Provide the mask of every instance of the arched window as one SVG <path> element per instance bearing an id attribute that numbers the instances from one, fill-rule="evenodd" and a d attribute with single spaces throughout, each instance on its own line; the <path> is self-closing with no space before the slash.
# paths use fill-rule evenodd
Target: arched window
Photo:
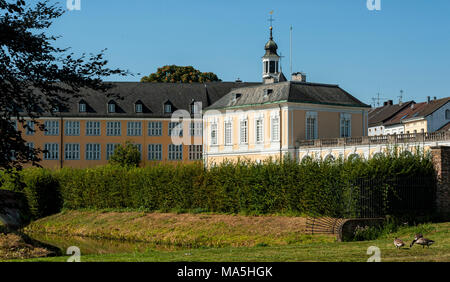
<path id="1" fill-rule="evenodd" d="M 116 106 L 115 102 L 111 100 L 111 101 L 108 102 L 108 113 L 115 113 L 116 111 Z"/>
<path id="2" fill-rule="evenodd" d="M 360 156 L 358 154 L 354 153 L 348 156 L 348 158 L 349 161 L 353 161 L 352 162 L 360 159 Z"/>
<path id="3" fill-rule="evenodd" d="M 377 154 L 376 152 L 373 156 L 374 159 L 379 159 L 383 157 L 384 156 L 383 153 L 379 152 Z"/>
<path id="4" fill-rule="evenodd" d="M 301 161 L 302 162 L 309 162 L 313 161 L 312 157 L 308 155 L 307 155 L 303 157 Z"/>
<path id="5" fill-rule="evenodd" d="M 142 113 L 143 111 L 143 103 L 139 100 L 135 102 L 135 113 Z"/>
<path id="6" fill-rule="evenodd" d="M 333 155 L 329 154 L 324 158 L 325 163 L 326 162 L 331 162 L 335 160 L 335 157 Z"/>

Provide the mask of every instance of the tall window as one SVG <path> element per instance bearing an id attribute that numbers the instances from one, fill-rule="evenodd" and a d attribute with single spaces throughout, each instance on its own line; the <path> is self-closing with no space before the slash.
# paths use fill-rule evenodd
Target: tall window
<path id="1" fill-rule="evenodd" d="M 44 160 L 58 160 L 59 158 L 59 144 L 57 143 L 45 143 L 44 146 Z"/>
<path id="2" fill-rule="evenodd" d="M 224 141 L 225 145 L 232 145 L 232 122 L 230 121 L 226 121 L 224 124 Z"/>
<path id="3" fill-rule="evenodd" d="M 162 160 L 162 144 L 149 144 L 148 147 L 148 160 Z"/>
<path id="4" fill-rule="evenodd" d="M 201 160 L 202 158 L 202 145 L 189 145 L 189 160 Z"/>
<path id="5" fill-rule="evenodd" d="M 341 113 L 340 116 L 340 137 L 350 137 L 351 135 L 351 115 L 346 113 Z"/>
<path id="6" fill-rule="evenodd" d="M 45 130 L 45 135 L 53 135 L 51 136 L 59 135 L 59 121 L 53 120 L 49 120 L 51 121 L 46 121 L 44 122 Z"/>
<path id="7" fill-rule="evenodd" d="M 106 146 L 106 158 L 108 161 L 113 154 L 114 154 L 115 150 L 119 145 L 120 147 L 120 144 L 116 143 L 108 143 Z"/>
<path id="8" fill-rule="evenodd" d="M 217 123 L 212 123 L 211 126 L 211 145 L 217 145 L 218 138 L 217 137 L 218 132 L 217 131 Z"/>
<path id="9" fill-rule="evenodd" d="M 171 136 L 183 136 L 182 122 L 169 122 L 168 135 Z"/>
<path id="10" fill-rule="evenodd" d="M 271 122 L 271 140 L 276 142 L 280 140 L 279 137 L 279 127 L 280 129 L 279 122 L 279 118 L 277 115 L 276 117 L 272 117 Z"/>
<path id="11" fill-rule="evenodd" d="M 263 141 L 263 119 L 261 118 L 257 118 L 255 122 L 256 132 L 256 143 L 262 143 Z"/>
<path id="12" fill-rule="evenodd" d="M 140 122 L 127 122 L 127 135 L 130 136 L 141 136 L 142 134 L 142 123 Z"/>
<path id="13" fill-rule="evenodd" d="M 306 117 L 306 139 L 310 140 L 315 139 L 317 139 L 317 112 L 307 112 Z"/>
<path id="14" fill-rule="evenodd" d="M 26 135 L 34 135 L 35 129 L 34 130 L 35 126 L 35 125 L 33 121 L 27 121 L 27 124 Z"/>
<path id="15" fill-rule="evenodd" d="M 201 102 L 195 102 L 191 104 L 191 114 L 195 114 L 199 113 L 200 103 Z"/>
<path id="16" fill-rule="evenodd" d="M 107 122 L 107 128 L 106 126 L 107 136 L 121 136 L 121 122 L 119 121 L 109 121 L 111 122 Z"/>
<path id="17" fill-rule="evenodd" d="M 450 119 L 450 111 L 448 108 L 445 112 L 445 117 L 446 119 Z"/>
<path id="18" fill-rule="evenodd" d="M 101 135 L 100 122 L 98 121 L 87 121 L 86 124 L 86 136 L 99 136 Z"/>
<path id="19" fill-rule="evenodd" d="M 35 144 L 32 142 L 27 142 L 26 145 L 30 151 L 28 157 L 34 160 L 35 158 L 35 157 L 32 152 L 33 152 L 34 148 L 35 148 Z"/>
<path id="20" fill-rule="evenodd" d="M 74 143 L 66 143 L 65 146 L 64 153 L 66 161 L 67 160 L 79 160 L 80 158 L 80 144 Z"/>
<path id="21" fill-rule="evenodd" d="M 87 111 L 86 108 L 86 103 L 82 102 L 80 102 L 79 105 L 79 112 L 83 113 Z"/>
<path id="22" fill-rule="evenodd" d="M 183 152 L 182 145 L 179 145 L 169 144 L 168 149 L 168 156 L 169 160 L 182 160 L 183 156 Z"/>
<path id="23" fill-rule="evenodd" d="M 241 120 L 240 123 L 240 143 L 243 144 L 247 144 L 248 142 L 248 121 L 246 120 Z"/>
<path id="24" fill-rule="evenodd" d="M 275 61 L 270 61 L 269 66 L 270 67 L 269 71 L 270 73 L 274 73 L 276 72 L 275 69 L 276 65 L 275 67 Z"/>
<path id="25" fill-rule="evenodd" d="M 162 122 L 149 122 L 148 125 L 148 136 L 162 136 Z"/>
<path id="26" fill-rule="evenodd" d="M 164 113 L 170 113 L 172 112 L 172 108 L 171 104 L 167 103 L 165 104 L 164 105 Z"/>
<path id="27" fill-rule="evenodd" d="M 142 157 L 142 144 L 134 144 L 134 145 L 138 150 L 140 154 L 139 156 L 141 161 Z"/>
<path id="28" fill-rule="evenodd" d="M 135 106 L 135 112 L 138 113 L 142 113 L 143 111 L 143 105 L 140 103 L 136 103 Z"/>
<path id="29" fill-rule="evenodd" d="M 202 136 L 202 122 L 194 122 L 190 123 L 190 132 L 191 136 Z"/>
<path id="30" fill-rule="evenodd" d="M 65 124 L 65 135 L 68 136 L 79 136 L 80 134 L 80 122 L 78 121 L 66 121 Z"/>
<path id="31" fill-rule="evenodd" d="M 115 103 L 111 102 L 109 103 L 108 104 L 108 112 L 111 113 L 115 113 L 116 111 L 116 107 Z"/>
<path id="32" fill-rule="evenodd" d="M 101 158 L 101 144 L 86 144 L 86 160 L 100 160 Z"/>

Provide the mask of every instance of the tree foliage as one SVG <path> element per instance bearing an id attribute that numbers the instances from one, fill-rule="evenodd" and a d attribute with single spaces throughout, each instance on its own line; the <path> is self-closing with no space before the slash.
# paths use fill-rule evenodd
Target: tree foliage
<path id="1" fill-rule="evenodd" d="M 38 155 L 41 151 L 37 148 L 29 148 L 17 128 L 17 124 L 22 124 L 25 130 L 28 126 L 24 118 L 29 117 L 34 120 L 38 130 L 43 130 L 43 126 L 35 120 L 45 113 L 58 114 L 54 109 L 62 109 L 67 106 L 68 98 L 81 96 L 80 89 L 90 89 L 106 93 L 112 86 L 102 82 L 102 78 L 112 75 L 128 75 L 127 71 L 106 68 L 107 62 L 104 58 L 104 49 L 98 54 L 76 56 L 66 48 L 55 47 L 57 36 L 49 35 L 48 31 L 54 20 L 64 15 L 64 9 L 56 4 L 51 4 L 47 1 L 38 1 L 33 5 L 26 4 L 23 0 L 12 1 L 0 0 L 0 169 L 21 168 L 24 163 L 31 162 L 37 166 L 39 160 Z M 109 95 L 115 95 L 111 91 Z"/>
<path id="2" fill-rule="evenodd" d="M 109 162 L 114 165 L 118 165 L 126 167 L 135 167 L 139 166 L 141 159 L 141 154 L 137 147 L 137 146 L 130 142 L 127 142 L 123 145 L 121 145 L 117 146 L 110 158 Z"/>
<path id="3" fill-rule="evenodd" d="M 209 72 L 201 72 L 191 66 L 184 66 L 169 65 L 158 68 L 157 72 L 141 78 L 141 82 L 152 82 L 175 83 L 186 83 L 201 82 L 199 83 L 207 82 L 220 81 L 216 74 Z"/>

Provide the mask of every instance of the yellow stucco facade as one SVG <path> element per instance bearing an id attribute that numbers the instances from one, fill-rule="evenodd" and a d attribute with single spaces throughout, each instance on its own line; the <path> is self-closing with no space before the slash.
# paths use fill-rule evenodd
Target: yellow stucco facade
<path id="1" fill-rule="evenodd" d="M 127 119 L 85 118 L 58 118 L 44 118 L 36 121 L 43 124 L 47 121 L 52 121 L 57 123 L 58 133 L 54 135 L 49 135 L 35 127 L 35 132 L 31 134 L 27 134 L 27 130 L 18 122 L 18 130 L 22 132 L 22 136 L 28 143 L 32 143 L 34 148 L 44 149 L 46 144 L 58 144 L 57 149 L 57 158 L 49 160 L 41 153 L 39 157 L 43 160 L 39 163 L 44 167 L 51 168 L 72 167 L 76 168 L 93 167 L 108 164 L 107 149 L 108 144 L 123 144 L 128 141 L 141 146 L 141 166 L 149 165 L 160 162 L 183 162 L 185 163 L 202 160 L 202 150 L 201 120 L 191 120 L 200 124 L 200 134 L 194 136 L 190 134 L 190 122 L 183 122 L 182 153 L 178 155 L 174 153 L 172 158 L 169 157 L 169 145 L 174 144 L 178 145 L 169 134 L 169 125 L 170 119 L 147 119 L 131 118 Z M 65 154 L 66 144 L 78 144 L 78 159 L 67 159 Z M 72 121 L 79 122 L 79 133 L 75 136 L 66 134 L 66 130 L 65 126 L 67 121 Z M 107 122 L 116 122 L 120 123 L 120 135 L 112 136 L 107 134 Z M 87 148 L 87 144 L 98 144 L 100 152 L 96 158 L 89 159 L 86 153 Z M 149 145 L 156 144 L 161 145 L 161 156 L 154 160 L 149 158 Z M 140 123 L 140 134 L 133 136 L 128 136 L 128 122 L 136 122 Z M 87 122 L 97 122 L 100 124 L 98 135 L 89 135 L 86 131 Z M 161 123 L 161 133 L 156 136 L 149 135 L 149 128 L 150 122 L 154 122 Z"/>
<path id="2" fill-rule="evenodd" d="M 426 133 L 427 131 L 427 120 L 425 119 L 418 119 L 420 120 L 405 121 L 404 123 L 405 131 L 403 132 L 408 133 Z"/>
<path id="3" fill-rule="evenodd" d="M 367 136 L 367 108 L 362 108 L 339 106 L 304 104 L 296 103 L 281 103 L 275 104 L 246 107 L 233 110 L 229 109 L 208 111 L 204 115 L 204 130 L 203 141 L 205 150 L 204 158 L 207 164 L 216 164 L 226 161 L 248 160 L 259 162 L 270 158 L 276 160 L 287 153 L 294 157 L 299 147 L 298 143 L 302 140 L 308 139 L 307 116 L 313 116 L 314 125 L 310 132 L 315 131 L 313 139 L 337 138 L 342 136 L 341 118 L 344 113 L 350 120 L 350 128 L 347 137 Z M 226 136 L 226 123 L 231 123 L 232 138 Z M 262 132 L 257 139 L 257 123 L 258 119 L 262 124 Z M 248 139 L 240 137 L 246 134 Z M 246 126 L 241 123 L 246 121 Z"/>

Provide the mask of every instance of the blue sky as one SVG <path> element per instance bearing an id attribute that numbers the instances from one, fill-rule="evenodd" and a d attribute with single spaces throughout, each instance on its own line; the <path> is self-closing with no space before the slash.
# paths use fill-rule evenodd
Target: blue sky
<path id="1" fill-rule="evenodd" d="M 70 46 L 75 53 L 96 53 L 108 47 L 107 56 L 111 67 L 118 67 L 142 74 L 134 77 L 112 77 L 107 80 L 122 81 L 139 81 L 140 77 L 156 71 L 157 67 L 169 64 L 191 65 L 200 70 L 215 72 L 223 81 L 233 81 L 238 77 L 244 81 L 261 81 L 261 57 L 264 53 L 264 46 L 269 36 L 269 11 L 274 10 L 274 39 L 284 57 L 282 63 L 286 77 L 289 72 L 289 27 L 293 25 L 293 70 L 307 72 L 308 81 L 337 84 L 364 102 L 369 104 L 379 91 L 380 96 L 398 101 L 400 90 L 404 90 L 404 101 L 413 99 L 417 102 L 426 100 L 427 96 L 450 97 L 448 83 L 450 71 L 450 0 L 381 0 L 381 11 L 371 11 L 367 9 L 366 0 L 308 0 L 282 1 L 248 0 L 244 1 L 230 0 L 225 1 L 205 0 L 178 1 L 174 0 L 155 1 L 151 0 L 81 0 L 81 10 L 68 12 L 54 23 L 51 33 L 63 36 L 57 43 L 61 46 Z M 66 0 L 60 2 L 65 6 Z"/>

